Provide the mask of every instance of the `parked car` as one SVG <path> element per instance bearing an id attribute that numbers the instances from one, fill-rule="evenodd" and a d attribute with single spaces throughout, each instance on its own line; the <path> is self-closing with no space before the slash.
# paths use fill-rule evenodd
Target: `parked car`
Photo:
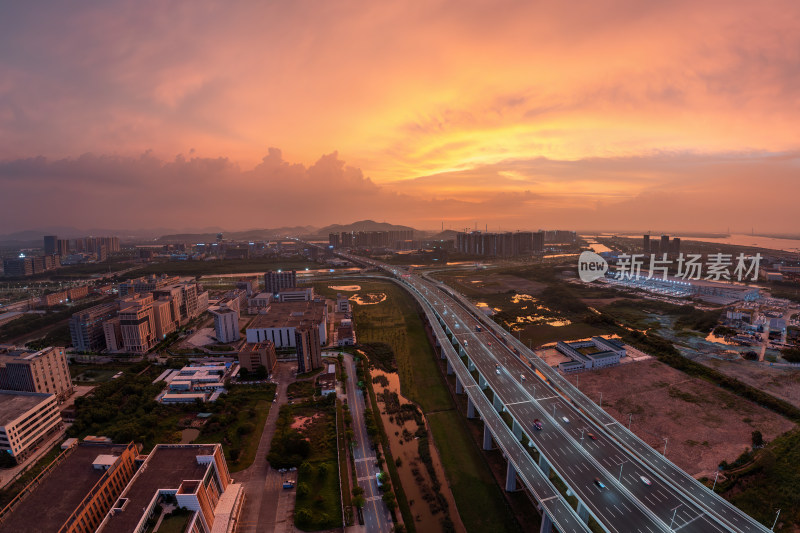
<path id="1" fill-rule="evenodd" d="M 599 488 L 601 489 L 605 489 L 606 487 L 602 481 L 598 478 L 596 477 L 594 480 L 594 484 Z"/>

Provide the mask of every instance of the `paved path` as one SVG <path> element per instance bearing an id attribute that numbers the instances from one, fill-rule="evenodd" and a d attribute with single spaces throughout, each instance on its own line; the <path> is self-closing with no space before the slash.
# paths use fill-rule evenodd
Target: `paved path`
<path id="1" fill-rule="evenodd" d="M 235 481 L 244 484 L 246 499 L 241 516 L 237 533 L 256 533 L 294 530 L 286 527 L 287 512 L 294 508 L 294 490 L 282 490 L 283 479 L 295 473 L 282 474 L 269 466 L 266 458 L 275 429 L 280 406 L 287 402 L 287 387 L 294 378 L 292 368 L 296 365 L 292 363 L 278 363 L 274 377 L 278 384 L 276 396 L 277 401 L 272 404 L 258 447 L 255 460 L 250 467 L 232 475 Z M 291 499 L 291 508 L 288 507 L 287 499 Z M 288 519 L 291 525 L 291 514 Z"/>
<path id="2" fill-rule="evenodd" d="M 375 466 L 377 459 L 368 437 L 364 421 L 364 415 L 365 403 L 363 393 L 357 386 L 357 374 L 352 355 L 344 353 L 344 363 L 348 379 L 346 384 L 349 408 L 352 418 L 354 434 L 354 440 L 357 444 L 353 452 L 356 474 L 359 484 L 364 490 L 365 505 L 363 509 L 366 531 L 370 532 L 387 533 L 392 530 L 392 522 L 390 513 L 382 499 L 382 495 L 377 486 L 376 475 L 380 470 Z"/>

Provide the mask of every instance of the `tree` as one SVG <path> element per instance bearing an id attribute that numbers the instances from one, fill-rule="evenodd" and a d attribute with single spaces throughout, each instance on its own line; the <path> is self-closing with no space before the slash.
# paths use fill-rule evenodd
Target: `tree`
<path id="1" fill-rule="evenodd" d="M 763 447 L 764 443 L 763 436 L 761 432 L 756 430 L 751 433 L 752 439 L 752 446 L 754 449 Z"/>
<path id="2" fill-rule="evenodd" d="M 355 496 L 352 500 L 352 504 L 358 508 L 362 508 L 363 507 L 365 503 L 365 499 L 363 495 L 357 495 L 359 496 Z"/>
<path id="3" fill-rule="evenodd" d="M 392 491 L 388 491 L 383 494 L 382 499 L 391 512 L 397 507 L 396 498 Z"/>
<path id="4" fill-rule="evenodd" d="M 330 468 L 330 467 L 327 463 L 323 463 L 318 466 L 317 471 L 318 476 L 320 479 L 324 479 L 327 475 Z"/>
<path id="5" fill-rule="evenodd" d="M 4 452 L 0 452 L 0 468 L 11 468 L 17 465 L 17 463 L 13 456 L 9 453 Z"/>
<path id="6" fill-rule="evenodd" d="M 308 484 L 304 482 L 302 482 L 298 484 L 296 493 L 298 497 L 304 497 L 308 495 L 310 491 Z"/>
<path id="7" fill-rule="evenodd" d="M 311 523 L 313 519 L 312 513 L 308 509 L 302 508 L 296 511 L 296 519 L 299 525 L 307 525 Z"/>
<path id="8" fill-rule="evenodd" d="M 358 496 L 363 495 L 364 491 L 364 489 L 363 488 L 359 486 L 355 486 L 352 490 L 352 494 L 354 497 Z"/>

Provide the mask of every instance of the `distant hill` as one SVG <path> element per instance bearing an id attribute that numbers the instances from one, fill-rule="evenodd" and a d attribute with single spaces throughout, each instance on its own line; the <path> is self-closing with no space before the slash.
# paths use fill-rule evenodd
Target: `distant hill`
<path id="1" fill-rule="evenodd" d="M 256 229 L 240 231 L 221 231 L 225 240 L 244 241 L 248 240 L 257 241 L 261 241 L 284 237 L 307 235 L 314 232 L 315 228 L 311 226 L 297 226 L 293 227 L 285 227 L 270 229 Z M 206 232 L 202 233 L 183 233 L 162 235 L 155 241 L 161 243 L 206 242 L 212 242 L 216 240 L 218 232 Z"/>
<path id="2" fill-rule="evenodd" d="M 429 240 L 440 240 L 444 241 L 449 240 L 455 241 L 458 232 L 454 230 L 445 230 L 428 237 Z"/>
<path id="3" fill-rule="evenodd" d="M 370 220 L 363 220 L 347 224 L 335 224 L 324 227 L 317 230 L 316 235 L 327 237 L 331 233 L 370 231 L 388 231 L 393 230 L 398 231 L 405 230 L 418 231 L 411 227 L 401 225 L 397 225 L 384 222 L 377 222 Z"/>

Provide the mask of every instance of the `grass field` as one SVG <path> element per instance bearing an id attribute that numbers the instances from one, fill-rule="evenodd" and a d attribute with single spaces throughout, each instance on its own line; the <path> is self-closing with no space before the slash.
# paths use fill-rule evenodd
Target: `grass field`
<path id="1" fill-rule="evenodd" d="M 510 515 L 503 496 L 484 460 L 469 434 L 459 412 L 451 410 L 426 415 L 455 499 L 459 514 L 467 530 L 471 532 L 494 531 L 518 531 L 519 527 Z"/>
<path id="2" fill-rule="evenodd" d="M 219 412 L 214 415 L 195 442 L 200 443 L 212 443 L 223 442 L 230 472 L 238 472 L 250 466 L 254 461 L 260 439 L 275 393 L 275 384 L 264 386 L 237 386 L 229 392 Z"/>
<path id="3" fill-rule="evenodd" d="M 292 410 L 295 419 L 306 417 L 310 420 L 300 431 L 302 435 L 314 443 L 309 457 L 301 466 L 298 473 L 297 494 L 295 509 L 295 523 L 301 530 L 312 531 L 335 527 L 342 524 L 339 476 L 336 447 L 335 406 L 329 405 L 324 407 L 309 404 L 301 406 L 296 406 Z"/>
<path id="4" fill-rule="evenodd" d="M 361 284 L 362 290 L 358 293 L 382 292 L 387 295 L 386 301 L 372 305 L 353 305 L 354 318 L 359 342 L 368 343 L 377 342 L 389 344 L 396 356 L 402 394 L 420 405 L 424 412 L 434 411 L 452 408 L 451 399 L 441 380 L 435 360 L 435 355 L 427 337 L 423 324 L 417 313 L 414 300 L 392 282 L 370 282 Z"/>
<path id="5" fill-rule="evenodd" d="M 495 531 L 515 531 L 519 529 L 510 513 L 501 491 L 457 410 L 444 382 L 415 303 L 411 296 L 391 282 L 359 281 L 354 279 L 352 283 L 361 285 L 360 293 L 381 292 L 387 294 L 386 301 L 372 305 L 354 305 L 354 320 L 359 341 L 385 343 L 391 346 L 396 356 L 402 394 L 420 405 L 427 418 L 462 521 L 469 532 Z M 314 289 L 325 294 L 335 293 L 323 285 Z"/>

